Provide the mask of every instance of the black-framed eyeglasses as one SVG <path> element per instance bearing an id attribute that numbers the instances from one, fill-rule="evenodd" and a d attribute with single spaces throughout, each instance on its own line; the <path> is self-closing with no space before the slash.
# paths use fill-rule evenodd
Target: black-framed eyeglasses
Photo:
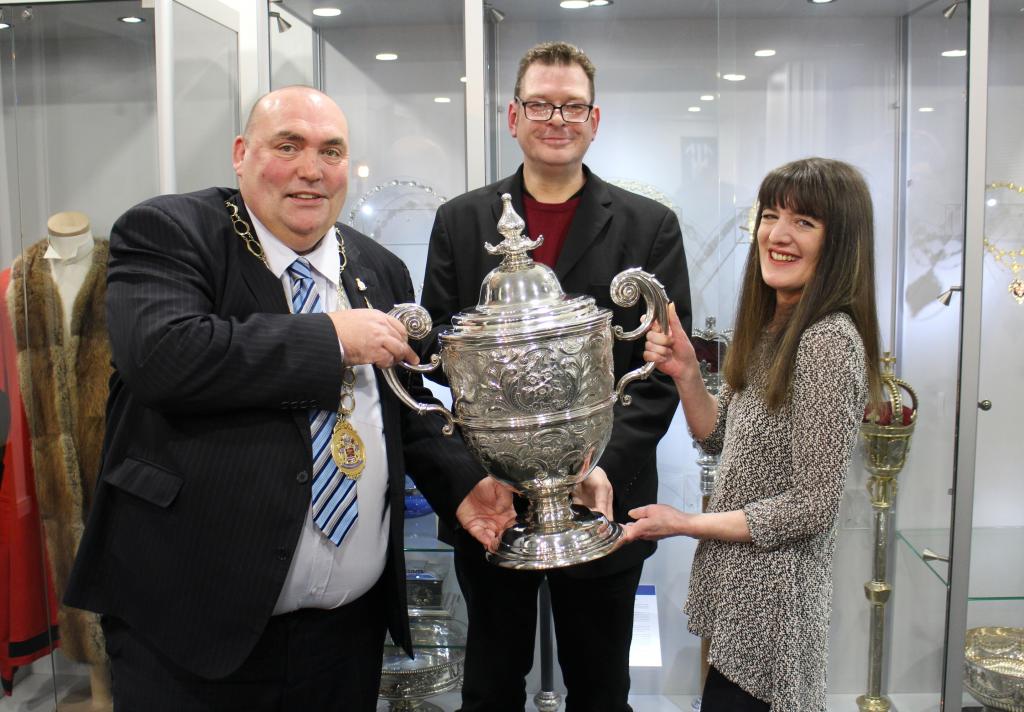
<path id="1" fill-rule="evenodd" d="M 535 121 L 547 121 L 552 118 L 556 109 L 560 113 L 564 121 L 568 123 L 584 123 L 589 119 L 593 108 L 593 104 L 569 103 L 561 105 L 555 105 L 549 102 L 537 101 L 523 101 L 518 97 L 514 99 L 522 106 L 527 119 Z"/>

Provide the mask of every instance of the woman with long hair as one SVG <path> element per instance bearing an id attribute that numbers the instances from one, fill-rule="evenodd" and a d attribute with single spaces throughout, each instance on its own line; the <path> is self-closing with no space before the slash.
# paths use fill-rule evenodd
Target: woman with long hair
<path id="1" fill-rule="evenodd" d="M 702 712 L 757 710 L 796 712 L 824 710 L 827 644 L 831 596 L 831 568 L 840 498 L 865 407 L 879 391 L 879 339 L 875 301 L 872 204 L 866 182 L 855 168 L 834 159 L 810 158 L 791 162 L 767 174 L 759 189 L 755 236 L 747 259 L 733 337 L 724 366 L 725 383 L 717 400 L 706 391 L 692 345 L 671 308 L 668 327 L 649 331 L 644 356 L 675 381 L 690 432 L 706 452 L 722 453 L 718 477 L 706 513 L 684 513 L 661 503 L 638 508 L 629 513 L 636 521 L 625 526 L 626 540 L 689 536 L 700 540 L 693 562 L 686 612 L 691 633 L 709 639 L 710 668 L 702 698 Z"/>

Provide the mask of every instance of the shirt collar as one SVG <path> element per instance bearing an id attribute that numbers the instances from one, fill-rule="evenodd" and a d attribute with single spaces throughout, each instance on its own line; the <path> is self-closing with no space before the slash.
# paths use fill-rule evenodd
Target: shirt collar
<path id="1" fill-rule="evenodd" d="M 64 251 L 73 253 L 69 256 L 65 257 L 48 241 L 47 248 L 42 258 L 49 260 L 56 260 L 65 264 L 78 262 L 91 255 L 94 245 L 94 240 L 92 234 L 90 233 L 83 236 L 57 238 L 67 241 L 67 245 L 72 249 Z M 72 244 L 72 241 L 77 241 L 77 244 Z"/>
<path id="2" fill-rule="evenodd" d="M 267 266 L 279 280 L 290 265 L 300 256 L 305 258 L 314 270 L 327 279 L 332 288 L 337 288 L 340 276 L 340 261 L 335 227 L 331 226 L 317 245 L 314 250 L 304 255 L 299 255 L 274 235 L 246 206 L 246 210 L 251 218 L 256 236 L 263 248 Z"/>

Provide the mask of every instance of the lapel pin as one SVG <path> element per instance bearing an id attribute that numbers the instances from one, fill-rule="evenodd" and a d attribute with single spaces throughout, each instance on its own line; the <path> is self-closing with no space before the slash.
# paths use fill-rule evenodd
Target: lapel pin
<path id="1" fill-rule="evenodd" d="M 366 284 L 358 277 L 356 277 L 355 280 L 358 289 L 362 292 L 367 290 Z"/>

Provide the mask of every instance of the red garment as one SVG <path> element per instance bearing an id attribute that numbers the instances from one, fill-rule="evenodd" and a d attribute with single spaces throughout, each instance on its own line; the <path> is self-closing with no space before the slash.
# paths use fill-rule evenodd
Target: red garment
<path id="1" fill-rule="evenodd" d="M 558 259 L 580 200 L 579 193 L 565 202 L 556 204 L 541 203 L 525 192 L 523 196 L 527 234 L 533 238 L 544 236 L 543 245 L 532 251 L 531 258 L 554 269 Z"/>
<path id="2" fill-rule="evenodd" d="M 50 653 L 59 644 L 57 624 L 58 606 L 41 533 L 41 524 L 36 497 L 29 434 L 19 386 L 16 355 L 6 299 L 11 272 L 7 269 L 0 273 L 0 359 L 3 367 L 0 373 L 0 388 L 6 395 L 4 406 L 9 405 L 9 428 L 3 450 L 3 470 L 0 476 L 0 676 L 5 695 L 11 694 L 15 669 Z"/>

